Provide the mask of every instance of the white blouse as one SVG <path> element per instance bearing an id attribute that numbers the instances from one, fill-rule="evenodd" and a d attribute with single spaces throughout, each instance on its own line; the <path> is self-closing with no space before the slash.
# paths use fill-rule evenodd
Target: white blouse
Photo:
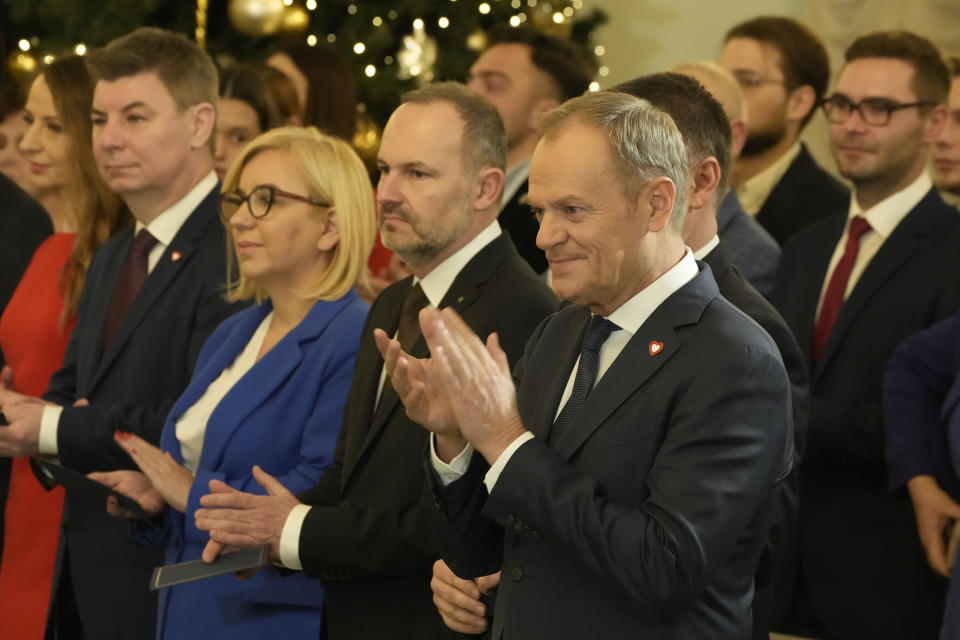
<path id="1" fill-rule="evenodd" d="M 208 387 L 204 393 L 175 423 L 175 432 L 181 448 L 184 467 L 195 474 L 201 454 L 207 423 L 213 412 L 226 395 L 233 387 L 255 364 L 273 316 L 272 310 L 262 321 L 243 350 L 235 359 Z"/>

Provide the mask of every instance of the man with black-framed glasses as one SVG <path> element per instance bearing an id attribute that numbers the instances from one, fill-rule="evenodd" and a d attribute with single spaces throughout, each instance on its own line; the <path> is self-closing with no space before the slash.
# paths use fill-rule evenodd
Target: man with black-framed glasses
<path id="1" fill-rule="evenodd" d="M 841 174 L 854 185 L 847 213 L 829 217 L 798 234 L 784 249 L 774 300 L 804 350 L 811 370 L 811 416 L 801 484 L 799 521 L 800 577 L 784 631 L 815 638 L 935 638 L 943 602 L 943 581 L 926 565 L 906 487 L 917 502 L 918 518 L 925 518 L 926 485 L 916 486 L 914 475 L 936 476 L 937 455 L 922 450 L 925 443 L 911 442 L 906 461 L 885 456 L 880 390 L 885 365 L 893 350 L 905 337 L 954 312 L 960 301 L 960 215 L 942 201 L 925 170 L 928 151 L 943 127 L 950 77 L 937 49 L 927 40 L 909 32 L 881 32 L 860 37 L 849 48 L 833 94 L 820 102 L 830 123 L 831 145 Z"/>

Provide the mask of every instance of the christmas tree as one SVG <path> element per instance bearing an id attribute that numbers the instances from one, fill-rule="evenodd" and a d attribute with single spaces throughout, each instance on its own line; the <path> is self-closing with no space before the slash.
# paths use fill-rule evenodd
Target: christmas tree
<path id="1" fill-rule="evenodd" d="M 6 0 L 0 7 L 0 24 L 4 25 L 3 42 L 11 74 L 20 80 L 45 60 L 65 52 L 96 47 L 141 25 L 152 25 L 193 35 L 222 66 L 236 60 L 263 60 L 277 44 L 292 39 L 304 39 L 308 44 L 329 43 L 345 56 L 357 76 L 362 110 L 370 116 L 366 133 L 375 136 L 375 124 L 382 124 L 397 103 L 402 92 L 434 79 L 463 79 L 477 52 L 485 46 L 484 32 L 493 25 L 506 22 L 516 26 L 525 22 L 547 31 L 566 36 L 583 46 L 589 60 L 602 55 L 602 48 L 591 42 L 591 33 L 607 19 L 601 10 L 586 11 L 581 0 L 409 0 L 403 3 L 374 0 L 196 0 L 195 5 L 178 0 Z"/>

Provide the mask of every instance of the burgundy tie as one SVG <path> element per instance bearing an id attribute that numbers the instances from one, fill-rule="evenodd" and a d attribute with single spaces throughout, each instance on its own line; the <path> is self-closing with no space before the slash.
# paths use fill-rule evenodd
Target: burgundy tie
<path id="1" fill-rule="evenodd" d="M 113 292 L 104 329 L 104 351 L 108 348 L 118 327 L 133 301 L 142 287 L 148 275 L 148 257 L 151 250 L 159 241 L 143 228 L 135 237 L 131 250 L 116 282 Z"/>
<path id="2" fill-rule="evenodd" d="M 409 290 L 401 308 L 396 338 L 404 352 L 410 353 L 420 336 L 419 319 L 419 311 L 430 304 L 419 282 Z M 378 409 L 389 392 L 393 391 L 392 383 L 390 377 L 386 375 L 377 405 Z"/>
<path id="3" fill-rule="evenodd" d="M 859 250 L 859 242 L 862 235 L 871 229 L 868 221 L 860 216 L 854 216 L 851 221 L 845 249 L 831 276 L 823 299 L 819 316 L 817 320 L 814 332 L 812 360 L 815 367 L 825 346 L 843 304 L 849 278 Z"/>

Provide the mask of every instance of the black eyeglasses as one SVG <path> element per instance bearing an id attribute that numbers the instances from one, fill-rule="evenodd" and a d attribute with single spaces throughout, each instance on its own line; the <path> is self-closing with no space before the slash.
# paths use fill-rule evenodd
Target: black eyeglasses
<path id="1" fill-rule="evenodd" d="M 844 95 L 834 95 L 821 101 L 819 105 L 823 108 L 828 121 L 834 124 L 844 124 L 854 111 L 858 112 L 864 123 L 873 126 L 884 126 L 888 124 L 893 113 L 906 108 L 935 106 L 936 102 L 922 101 L 911 103 L 901 103 L 894 100 L 883 98 L 867 98 L 858 103 L 853 102 Z"/>
<path id="2" fill-rule="evenodd" d="M 332 206 L 327 203 L 284 191 L 272 185 L 260 185 L 253 188 L 249 194 L 244 196 L 242 191 L 225 192 L 220 195 L 220 207 L 222 219 L 229 221 L 245 201 L 249 212 L 253 218 L 258 219 L 265 217 L 278 197 L 283 197 L 321 207 L 327 207 Z"/>

